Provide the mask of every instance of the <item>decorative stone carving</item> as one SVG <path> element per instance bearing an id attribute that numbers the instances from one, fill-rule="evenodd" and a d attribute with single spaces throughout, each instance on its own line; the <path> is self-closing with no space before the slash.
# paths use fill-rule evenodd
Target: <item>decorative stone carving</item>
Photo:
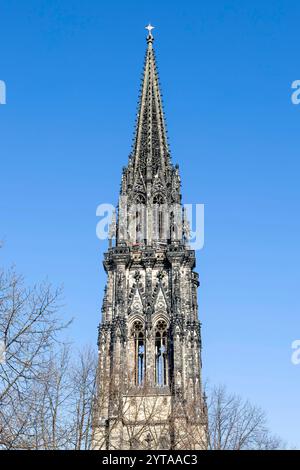
<path id="1" fill-rule="evenodd" d="M 104 267 L 108 275 L 102 306 L 102 318 L 98 336 L 99 360 L 93 436 L 94 448 L 123 449 L 145 447 L 154 449 L 174 447 L 178 433 L 182 432 L 186 412 L 183 408 L 201 410 L 200 418 L 195 417 L 195 429 L 206 434 L 204 425 L 206 418 L 201 389 L 200 324 L 198 318 L 197 299 L 198 275 L 193 270 L 195 266 L 195 253 L 185 245 L 189 234 L 188 221 L 182 218 L 179 168 L 172 165 L 168 147 L 165 124 L 151 35 L 148 39 L 148 46 L 133 149 L 127 167 L 123 169 L 118 213 L 113 221 L 110 233 L 111 240 L 115 238 L 115 246 L 110 245 L 108 252 L 104 256 Z M 145 407 L 158 406 L 162 407 L 155 413 L 164 425 L 156 443 L 152 436 L 158 431 L 156 417 L 146 425 L 147 432 L 137 439 L 128 434 L 127 414 L 132 417 L 138 400 L 145 400 Z M 129 236 L 136 228 L 127 226 L 127 219 L 134 204 L 144 207 L 146 218 L 146 229 L 145 239 L 132 241 Z M 166 214 L 160 214 L 160 221 L 152 217 L 152 207 L 163 203 L 173 222 L 166 236 L 154 236 L 157 226 Z M 136 427 L 145 426 L 145 417 L 138 413 Z M 184 225 L 184 233 L 179 232 L 180 224 Z M 173 203 L 179 205 L 175 211 Z"/>

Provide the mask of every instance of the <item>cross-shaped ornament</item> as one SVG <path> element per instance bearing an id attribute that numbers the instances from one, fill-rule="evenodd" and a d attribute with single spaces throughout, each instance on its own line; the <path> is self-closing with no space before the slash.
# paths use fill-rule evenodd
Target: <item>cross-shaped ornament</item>
<path id="1" fill-rule="evenodd" d="M 152 32 L 151 32 L 154 28 L 150 23 L 144 28 L 148 30 L 149 35 L 152 35 Z"/>

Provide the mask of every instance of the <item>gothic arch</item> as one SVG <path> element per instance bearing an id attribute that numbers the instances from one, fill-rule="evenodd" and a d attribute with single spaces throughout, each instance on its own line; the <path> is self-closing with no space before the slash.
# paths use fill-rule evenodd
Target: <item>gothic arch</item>
<path id="1" fill-rule="evenodd" d="M 169 375 L 168 346 L 168 322 L 160 317 L 157 320 L 154 327 L 155 353 L 155 382 L 156 386 L 167 386 L 169 383 Z"/>
<path id="2" fill-rule="evenodd" d="M 145 362 L 145 351 L 146 343 L 145 330 L 145 326 L 144 321 L 140 319 L 136 316 L 134 321 L 131 322 L 130 335 L 130 346 L 131 354 L 133 357 L 133 366 L 134 364 L 133 373 L 133 379 L 134 385 L 139 386 L 143 384 L 145 376 L 146 365 Z"/>
<path id="3" fill-rule="evenodd" d="M 145 234 L 146 226 L 146 219 L 145 221 L 146 215 L 145 211 L 146 209 L 146 199 L 144 195 L 140 193 L 138 193 L 135 198 L 135 207 L 134 205 L 135 213 L 135 239 L 136 243 L 138 243 L 144 241 L 146 237 L 146 232 Z"/>
<path id="4" fill-rule="evenodd" d="M 144 329 L 144 327 L 145 327 L 143 314 L 137 314 L 135 313 L 131 315 L 130 316 L 128 319 L 128 327 L 131 334 L 131 332 L 135 322 L 137 321 L 142 323 Z"/>
<path id="5" fill-rule="evenodd" d="M 165 199 L 164 195 L 159 192 L 155 194 L 154 193 L 153 200 L 153 204 L 162 205 L 165 203 Z"/>
<path id="6" fill-rule="evenodd" d="M 155 331 L 157 324 L 160 320 L 165 321 L 166 325 L 167 325 L 167 329 L 169 329 L 169 320 L 167 312 L 163 311 L 159 310 L 161 311 L 159 311 L 153 315 L 152 320 L 153 327 Z"/>
<path id="7" fill-rule="evenodd" d="M 167 215 L 164 208 L 165 202 L 165 197 L 159 192 L 153 196 L 153 208 L 154 230 L 154 238 L 157 239 L 163 239 L 168 238 L 164 235 L 166 235 L 166 226 L 165 228 Z"/>
<path id="8" fill-rule="evenodd" d="M 135 204 L 138 205 L 145 205 L 146 203 L 146 199 L 144 194 L 138 193 L 135 198 Z"/>

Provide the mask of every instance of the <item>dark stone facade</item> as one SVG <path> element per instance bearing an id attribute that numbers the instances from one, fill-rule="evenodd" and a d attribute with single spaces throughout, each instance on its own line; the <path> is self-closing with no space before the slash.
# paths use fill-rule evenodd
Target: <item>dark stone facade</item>
<path id="1" fill-rule="evenodd" d="M 179 169 L 172 164 L 168 147 L 162 103 L 153 47 L 153 35 L 149 33 L 134 143 L 127 167 L 123 170 L 118 211 L 114 218 L 110 231 L 110 247 L 104 257 L 104 266 L 107 276 L 98 341 L 99 357 L 97 388 L 93 426 L 94 434 L 94 448 L 107 449 L 154 448 L 206 448 L 206 409 L 201 386 L 201 330 L 198 318 L 197 289 L 199 285 L 198 275 L 195 271 L 195 252 L 188 247 L 189 227 L 182 208 Z"/>

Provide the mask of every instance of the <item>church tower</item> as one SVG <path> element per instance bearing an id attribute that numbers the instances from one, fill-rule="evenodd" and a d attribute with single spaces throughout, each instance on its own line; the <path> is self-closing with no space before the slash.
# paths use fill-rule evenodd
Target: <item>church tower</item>
<path id="1" fill-rule="evenodd" d="M 206 436 L 207 414 L 201 386 L 201 341 L 197 302 L 198 275 L 195 271 L 195 252 L 188 246 L 189 226 L 181 201 L 181 186 L 178 166 L 172 164 L 169 149 L 153 43 L 152 26 L 148 25 L 147 46 L 134 142 L 128 165 L 123 169 L 118 209 L 113 218 L 109 233 L 109 247 L 104 256 L 104 266 L 107 276 L 98 341 L 99 359 L 97 378 L 97 392 L 94 405 L 93 434 L 93 449 L 206 449 Z"/>

